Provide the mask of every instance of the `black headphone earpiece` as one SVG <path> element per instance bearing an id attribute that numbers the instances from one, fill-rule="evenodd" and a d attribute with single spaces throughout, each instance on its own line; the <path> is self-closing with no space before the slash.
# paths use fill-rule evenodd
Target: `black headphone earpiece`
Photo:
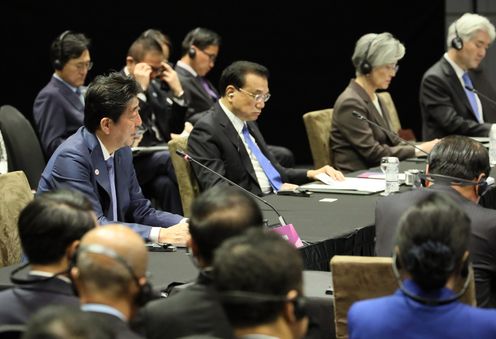
<path id="1" fill-rule="evenodd" d="M 463 40 L 459 35 L 458 33 L 456 23 L 457 25 L 457 21 L 455 21 L 454 26 L 455 32 L 455 36 L 452 40 L 451 43 L 451 47 L 452 47 L 457 50 L 462 50 L 463 48 Z"/>
<path id="2" fill-rule="evenodd" d="M 300 320 L 307 316 L 308 316 L 307 305 L 307 303 L 306 298 L 302 297 L 303 296 L 299 296 L 291 300 L 292 304 L 293 302 L 294 311 L 294 315 L 297 320 Z"/>
<path id="3" fill-rule="evenodd" d="M 366 50 L 365 55 L 363 59 L 360 63 L 359 66 L 360 72 L 364 75 L 371 73 L 373 67 L 372 66 L 370 62 L 368 61 L 369 55 L 370 50 L 372 45 L 375 40 L 375 38 L 369 42 L 369 43 Z"/>
<path id="4" fill-rule="evenodd" d="M 130 274 L 132 279 L 137 285 L 139 290 L 135 298 L 135 304 L 139 307 L 143 306 L 150 301 L 156 298 L 153 287 L 148 280 L 143 284 L 140 283 L 139 279 L 132 268 L 128 263 L 125 258 L 118 254 L 113 250 L 109 248 L 96 244 L 91 244 L 93 245 L 80 246 L 74 254 L 71 259 L 69 267 L 69 273 L 73 267 L 77 267 L 77 263 L 79 255 L 83 252 L 88 253 L 92 253 L 102 255 L 110 258 L 120 263 Z M 76 295 L 78 295 L 71 274 L 69 274 Z"/>
<path id="5" fill-rule="evenodd" d="M 191 46 L 188 51 L 188 56 L 193 59 L 194 59 L 196 55 L 196 51 L 194 47 L 192 46 Z"/>
<path id="6" fill-rule="evenodd" d="M 63 45 L 64 39 L 68 36 L 66 35 L 72 34 L 72 30 L 66 30 L 59 36 L 57 40 L 58 42 L 58 46 L 56 59 L 53 62 L 53 67 L 57 70 L 61 70 L 63 67 L 62 59 L 63 49 Z"/>
<path id="7" fill-rule="evenodd" d="M 438 174 L 431 174 L 419 173 L 419 178 L 423 181 L 429 181 L 436 184 L 447 185 L 473 186 L 477 186 L 478 188 L 476 191 L 478 196 L 482 196 L 487 193 L 490 188 L 490 186 L 487 182 L 483 176 L 478 182 L 471 181 L 467 179 L 464 179 L 456 177 Z"/>

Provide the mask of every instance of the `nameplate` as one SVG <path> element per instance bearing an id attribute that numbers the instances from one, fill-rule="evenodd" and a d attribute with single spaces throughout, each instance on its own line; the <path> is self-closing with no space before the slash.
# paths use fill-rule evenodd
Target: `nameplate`
<path id="1" fill-rule="evenodd" d="M 279 234 L 290 243 L 297 248 L 303 247 L 303 244 L 293 225 L 291 224 L 286 224 L 288 225 L 284 225 L 276 227 L 272 227 L 270 230 L 275 232 Z"/>

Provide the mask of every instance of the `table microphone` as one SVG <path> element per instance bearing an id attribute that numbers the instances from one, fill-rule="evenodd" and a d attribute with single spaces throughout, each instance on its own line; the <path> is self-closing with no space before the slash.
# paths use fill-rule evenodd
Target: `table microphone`
<path id="1" fill-rule="evenodd" d="M 411 146 L 420 151 L 428 156 L 429 156 L 429 153 L 412 143 L 402 138 L 395 132 L 387 129 L 372 121 L 356 111 L 352 111 L 353 116 L 354 116 L 360 120 L 364 120 L 373 125 L 379 128 L 385 132 L 396 137 L 397 138 L 402 142 Z"/>
<path id="2" fill-rule="evenodd" d="M 496 101 L 493 99 L 477 90 L 476 89 L 466 85 L 464 87 L 468 90 L 478 95 L 479 95 L 487 100 L 491 103 L 496 106 Z"/>
<path id="3" fill-rule="evenodd" d="M 269 207 L 277 214 L 279 221 L 283 226 L 287 224 L 282 216 L 269 202 L 244 188 L 219 173 L 215 171 L 193 158 L 182 150 L 177 149 L 175 153 L 182 157 L 187 161 L 191 161 L 196 164 L 214 174 L 218 177 L 232 185 L 240 189 L 256 199 L 262 202 Z"/>

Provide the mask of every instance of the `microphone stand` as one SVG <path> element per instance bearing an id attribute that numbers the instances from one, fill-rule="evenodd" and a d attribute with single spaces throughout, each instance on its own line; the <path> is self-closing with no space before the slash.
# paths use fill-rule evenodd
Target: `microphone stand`
<path id="1" fill-rule="evenodd" d="M 406 140 L 402 138 L 395 132 L 387 129 L 372 121 L 356 111 L 352 111 L 353 116 L 354 116 L 360 120 L 363 120 L 368 122 L 368 123 L 373 125 L 377 127 L 383 131 L 389 134 L 394 136 L 404 143 L 411 146 L 420 151 L 428 156 L 429 156 L 429 153 L 417 146 L 413 143 Z"/>
<path id="2" fill-rule="evenodd" d="M 476 89 L 466 85 L 464 87 L 468 90 L 478 95 L 479 95 L 487 100 L 491 103 L 496 106 L 496 101 L 493 99 L 477 90 Z"/>
<path id="3" fill-rule="evenodd" d="M 212 173 L 223 180 L 236 187 L 268 206 L 277 214 L 279 221 L 282 225 L 288 225 L 280 213 L 268 202 L 255 194 L 251 192 L 222 175 L 211 169 L 205 165 L 193 158 L 182 150 L 177 149 L 175 153 L 182 157 L 187 161 L 191 161 L 196 164 Z"/>

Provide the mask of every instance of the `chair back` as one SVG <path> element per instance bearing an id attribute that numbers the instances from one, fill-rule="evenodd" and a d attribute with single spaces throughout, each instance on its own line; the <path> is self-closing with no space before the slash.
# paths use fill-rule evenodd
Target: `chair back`
<path id="1" fill-rule="evenodd" d="M 15 108 L 9 105 L 0 106 L 0 130 L 2 134 L 6 149 L 8 158 L 8 167 L 9 171 L 22 171 L 25 173 L 31 188 L 36 189 L 42 173 L 46 164 L 43 152 L 36 134 L 30 122 Z"/>
<path id="2" fill-rule="evenodd" d="M 303 119 L 307 134 L 311 152 L 315 168 L 319 168 L 325 165 L 332 165 L 331 162 L 332 158 L 331 156 L 330 135 L 333 109 L 324 109 L 306 113 L 303 115 Z"/>
<path id="3" fill-rule="evenodd" d="M 386 257 L 340 256 L 336 255 L 330 261 L 333 288 L 334 292 L 334 314 L 336 334 L 336 338 L 348 338 L 347 319 L 347 314 L 352 304 L 357 301 L 391 295 L 398 289 L 398 285 L 392 269 L 392 257 Z M 460 300 L 467 304 L 475 306 L 475 282 L 472 273 L 470 276 L 469 287 Z M 458 291 L 463 287 L 464 279 L 459 279 L 456 284 L 455 290 Z"/>
<path id="4" fill-rule="evenodd" d="M 401 125 L 397 111 L 396 107 L 389 92 L 379 92 L 377 94 L 385 106 L 389 114 L 389 118 L 391 122 L 392 126 L 391 125 L 393 132 L 397 132 L 401 129 Z"/>
<path id="5" fill-rule="evenodd" d="M 21 171 L 17 171 L 0 175 L 0 263 L 0 267 L 2 267 L 20 263 L 22 252 L 17 225 L 20 212 L 33 198 L 33 194 L 31 190 L 25 174 Z"/>
<path id="6" fill-rule="evenodd" d="M 176 150 L 179 149 L 187 153 L 187 137 L 176 137 L 168 142 L 170 155 L 176 175 L 178 183 L 178 185 L 184 216 L 189 217 L 191 214 L 191 205 L 194 199 L 199 195 L 200 191 L 199 185 L 191 167 L 190 163 L 180 156 L 176 154 Z"/>
<path id="7" fill-rule="evenodd" d="M 16 324 L 3 324 L 1 325 L 0 326 L 0 339 L 17 339 L 22 338 L 23 335 L 26 330 L 26 325 Z"/>

